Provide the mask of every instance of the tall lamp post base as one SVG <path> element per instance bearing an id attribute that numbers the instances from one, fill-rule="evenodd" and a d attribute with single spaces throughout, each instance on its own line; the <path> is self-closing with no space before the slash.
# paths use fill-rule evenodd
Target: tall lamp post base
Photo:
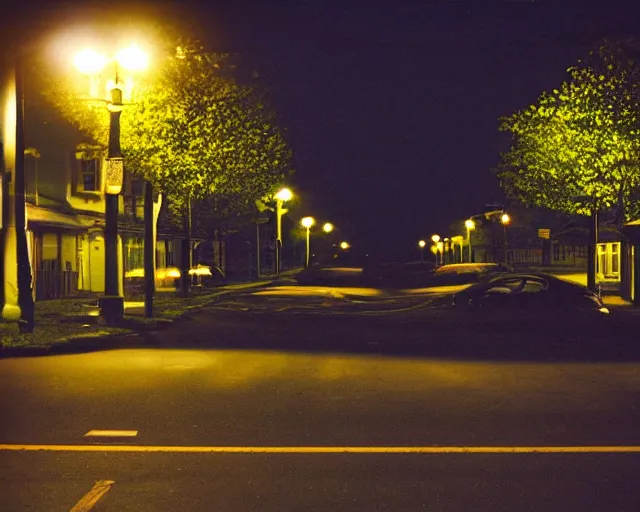
<path id="1" fill-rule="evenodd" d="M 99 298 L 98 303 L 100 310 L 101 316 L 104 320 L 106 324 L 115 324 L 122 320 L 124 315 L 124 298 L 119 296 L 104 296 Z"/>

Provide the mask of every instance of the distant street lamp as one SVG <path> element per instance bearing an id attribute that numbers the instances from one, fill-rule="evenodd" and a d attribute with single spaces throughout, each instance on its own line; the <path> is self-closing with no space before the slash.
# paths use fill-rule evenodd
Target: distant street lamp
<path id="1" fill-rule="evenodd" d="M 328 222 L 323 225 L 323 231 L 328 234 L 332 232 L 334 229 L 334 225 Z"/>
<path id="2" fill-rule="evenodd" d="M 475 229 L 475 224 L 473 220 L 469 219 L 468 218 L 465 222 L 465 226 L 467 231 L 467 235 L 468 255 L 469 263 L 473 262 L 472 261 L 472 254 L 471 235 L 471 231 Z"/>
<path id="3" fill-rule="evenodd" d="M 276 263 L 276 275 L 279 275 L 281 270 L 282 235 L 281 230 L 281 218 L 288 210 L 283 208 L 284 203 L 292 199 L 293 195 L 290 189 L 286 188 L 282 188 L 275 194 L 276 204 L 276 219 L 277 229 L 275 257 Z"/>
<path id="4" fill-rule="evenodd" d="M 504 262 L 506 265 L 508 257 L 507 259 L 508 254 L 507 249 L 507 226 L 510 222 L 510 216 L 506 213 L 504 213 L 501 217 L 501 222 L 503 225 L 503 233 L 504 255 Z"/>
<path id="5" fill-rule="evenodd" d="M 435 262 L 437 266 L 438 264 L 438 254 L 440 247 L 440 236 L 437 234 L 433 234 L 435 235 L 432 235 L 431 239 L 434 243 L 436 247 L 435 256 Z M 442 264 L 442 257 L 440 260 Z"/>
<path id="6" fill-rule="evenodd" d="M 308 216 L 301 219 L 301 224 L 306 230 L 306 250 L 305 267 L 309 267 L 310 257 L 310 231 L 311 227 L 315 225 L 315 218 Z"/>
<path id="7" fill-rule="evenodd" d="M 424 260 L 424 249 L 426 245 L 426 242 L 423 240 L 419 240 L 418 245 L 420 249 L 420 261 L 423 262 Z"/>
<path id="8" fill-rule="evenodd" d="M 148 56 L 138 47 L 134 45 L 116 52 L 111 58 L 90 49 L 85 49 L 75 56 L 73 63 L 79 72 L 89 77 L 91 81 L 90 96 L 99 97 L 99 89 L 97 79 L 105 66 L 111 62 L 114 66 L 113 80 L 108 82 L 107 106 L 110 116 L 108 153 L 106 165 L 105 190 L 105 294 L 99 301 L 102 314 L 108 324 L 122 319 L 124 312 L 124 300 L 120 293 L 118 265 L 118 216 L 119 196 L 122 189 L 124 174 L 124 162 L 120 147 L 120 118 L 123 105 L 123 95 L 124 85 L 121 75 L 121 68 L 130 72 L 142 71 L 148 66 Z M 133 84 L 128 84 L 129 92 Z"/>
<path id="9" fill-rule="evenodd" d="M 340 244 L 340 248 L 343 250 L 346 250 L 350 248 L 350 244 L 348 242 L 344 241 L 343 240 Z"/>

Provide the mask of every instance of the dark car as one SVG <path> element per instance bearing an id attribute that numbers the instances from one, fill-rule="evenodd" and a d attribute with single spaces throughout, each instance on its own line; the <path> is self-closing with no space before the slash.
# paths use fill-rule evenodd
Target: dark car
<path id="1" fill-rule="evenodd" d="M 496 317 L 518 321 L 527 317 L 544 321 L 553 322 L 565 320 L 573 316 L 599 317 L 610 314 L 600 297 L 583 286 L 565 281 L 551 275 L 540 273 L 505 273 L 474 285 L 454 295 L 453 306 L 458 311 L 477 311 Z"/>

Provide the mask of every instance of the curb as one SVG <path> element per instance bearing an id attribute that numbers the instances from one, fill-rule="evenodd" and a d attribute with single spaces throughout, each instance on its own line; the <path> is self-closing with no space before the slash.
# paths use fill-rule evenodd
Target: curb
<path id="1" fill-rule="evenodd" d="M 179 321 L 191 320 L 193 312 L 211 305 L 219 297 L 247 290 L 260 288 L 275 284 L 277 280 L 265 280 L 265 281 L 255 285 L 224 290 L 212 295 L 208 301 L 200 305 L 189 308 L 175 318 L 158 318 L 156 324 L 135 326 L 138 328 L 124 327 L 131 332 L 107 334 L 99 336 L 81 336 L 70 338 L 62 338 L 55 341 L 50 346 L 28 346 L 6 347 L 0 346 L 0 359 L 23 357 L 39 357 L 53 355 L 74 354 L 126 348 L 151 348 L 159 346 L 153 339 L 155 334 Z"/>

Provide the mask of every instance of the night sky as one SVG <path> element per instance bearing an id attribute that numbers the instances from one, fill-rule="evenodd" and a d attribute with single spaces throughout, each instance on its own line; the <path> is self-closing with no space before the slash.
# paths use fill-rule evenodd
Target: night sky
<path id="1" fill-rule="evenodd" d="M 638 29 L 640 6 L 623 2 L 495 1 L 478 0 L 450 2 L 393 2 L 394 7 L 353 1 L 350 7 L 319 1 L 302 2 L 300 6 L 230 9 L 214 24 L 222 26 L 222 33 L 211 36 L 213 44 L 227 43 L 253 56 L 272 92 L 293 149 L 296 172 L 292 182 L 301 196 L 300 212 L 333 221 L 355 242 L 401 257 L 416 251 L 417 240 L 437 232 L 445 236 L 452 221 L 484 211 L 484 204 L 504 201 L 499 186 L 490 171 L 509 142 L 505 135 L 498 132 L 498 117 L 531 104 L 542 90 L 555 88 L 565 77 L 565 71 L 602 37 L 631 34 Z"/>
<path id="2" fill-rule="evenodd" d="M 446 237 L 451 222 L 483 211 L 485 204 L 504 201 L 498 185 L 490 170 L 499 160 L 499 151 L 507 149 L 508 139 L 498 132 L 498 117 L 533 103 L 542 90 L 555 88 L 565 77 L 565 71 L 603 36 L 613 37 L 638 33 L 640 2 L 478 0 L 407 2 L 326 2 L 311 0 L 304 2 L 231 2 L 223 4 L 178 1 L 168 9 L 202 36 L 210 50 L 237 51 L 260 72 L 263 83 L 270 88 L 294 153 L 295 175 L 290 182 L 301 199 L 291 218 L 314 214 L 320 221 L 329 220 L 339 227 L 343 236 L 361 247 L 401 258 L 417 252 L 416 241 L 437 232 Z M 166 12 L 156 6 L 155 14 L 166 17 Z"/>

